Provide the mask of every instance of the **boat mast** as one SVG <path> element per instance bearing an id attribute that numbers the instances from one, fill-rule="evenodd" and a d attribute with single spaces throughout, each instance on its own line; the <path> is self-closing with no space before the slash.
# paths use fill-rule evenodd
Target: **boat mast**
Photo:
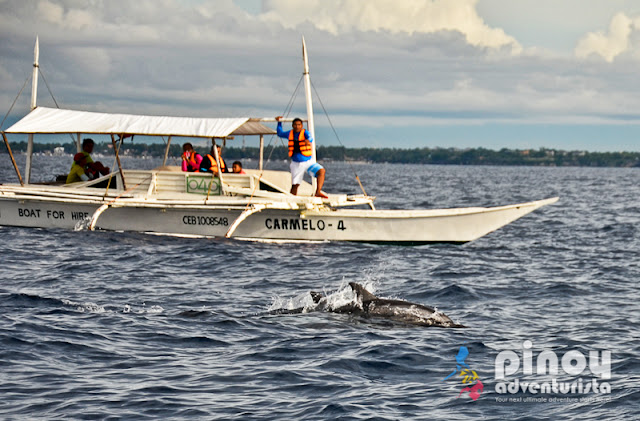
<path id="1" fill-rule="evenodd" d="M 308 130 L 314 140 L 312 143 L 312 160 L 316 162 L 316 144 L 317 140 L 315 134 L 314 120 L 310 81 L 308 60 L 305 40 L 303 35 L 302 40 L 303 69 L 303 76 L 304 80 L 307 115 L 307 122 Z M 312 185 L 315 192 L 317 184 L 316 179 L 312 176 Z"/>
<path id="2" fill-rule="evenodd" d="M 303 67 L 303 73 L 305 90 L 305 94 L 307 113 L 307 123 L 308 129 L 314 141 L 312 144 L 312 155 L 315 162 L 316 157 L 315 139 L 315 132 L 313 116 L 313 107 L 312 102 L 310 81 L 308 60 L 305 40 L 303 36 L 302 41 Z"/>
<path id="3" fill-rule="evenodd" d="M 39 59 L 39 40 L 37 35 L 34 50 L 34 59 L 32 81 L 31 112 L 36 108 L 37 92 L 38 77 Z M 27 152 L 25 174 L 26 183 L 29 184 L 30 182 L 33 148 L 33 134 L 29 134 L 28 139 Z"/>

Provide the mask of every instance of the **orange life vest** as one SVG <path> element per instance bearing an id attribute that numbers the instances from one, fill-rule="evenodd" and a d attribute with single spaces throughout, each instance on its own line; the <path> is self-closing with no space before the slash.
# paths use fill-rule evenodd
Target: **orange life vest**
<path id="1" fill-rule="evenodd" d="M 217 163 L 214 156 L 210 155 L 212 154 L 206 154 L 209 159 L 211 163 L 211 167 L 208 169 L 212 172 L 217 172 Z M 226 174 L 226 164 L 222 158 L 221 156 L 220 159 L 221 172 Z"/>
<path id="2" fill-rule="evenodd" d="M 289 157 L 293 156 L 295 148 L 295 143 L 297 142 L 300 153 L 304 156 L 308 157 L 312 156 L 312 148 L 310 142 L 307 142 L 305 136 L 305 131 L 301 130 L 299 133 L 298 139 L 294 139 L 294 131 L 290 130 L 289 134 L 288 151 Z"/>
<path id="3" fill-rule="evenodd" d="M 193 151 L 189 153 L 188 152 L 184 152 L 182 156 L 182 159 L 187 162 L 187 168 L 192 171 L 195 172 L 199 172 L 199 166 L 196 160 L 196 153 L 197 152 Z"/>

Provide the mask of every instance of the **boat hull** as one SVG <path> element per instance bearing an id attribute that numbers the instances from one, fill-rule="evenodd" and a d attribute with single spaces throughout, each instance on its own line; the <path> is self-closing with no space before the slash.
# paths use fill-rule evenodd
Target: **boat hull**
<path id="1" fill-rule="evenodd" d="M 236 237 L 252 239 L 256 238 L 277 240 L 300 239 L 319 241 L 352 241 L 356 242 L 417 244 L 430 243 L 463 243 L 475 240 L 510 223 L 544 205 L 555 202 L 556 198 L 520 204 L 490 208 L 470 208 L 431 210 L 358 210 L 342 209 L 328 212 L 320 211 L 304 211 L 300 212 L 282 211 L 266 211 L 253 215 L 240 225 L 233 235 Z"/>
<path id="2" fill-rule="evenodd" d="M 416 244 L 438 242 L 462 243 L 475 240 L 547 204 L 555 202 L 557 198 L 500 207 L 427 210 L 374 210 L 373 197 L 365 194 L 334 194 L 315 196 L 315 188 L 306 182 L 296 183 L 298 195 L 290 195 L 292 179 L 288 171 L 264 170 L 264 135 L 275 135 L 276 131 L 261 123 L 282 122 L 282 118 L 208 118 L 157 116 L 82 111 L 36 107 L 37 92 L 33 91 L 31 112 L 1 133 L 21 185 L 0 184 L 0 225 L 34 227 L 145 232 L 176 235 L 235 238 L 259 241 L 342 241 Z M 70 134 L 76 137 L 79 152 L 81 135 L 111 135 L 118 170 L 95 179 L 62 185 L 54 183 L 30 184 L 32 148 L 34 134 Z M 242 173 L 184 172 L 177 166 L 166 166 L 171 136 L 211 140 L 216 146 L 216 140 L 248 135 L 260 136 L 260 170 L 246 170 Z M 120 146 L 116 147 L 116 135 L 123 141 L 126 137 L 138 135 L 168 138 L 163 165 L 152 170 L 124 169 L 120 162 Z M 29 134 L 26 177 L 23 181 L 10 149 L 6 134 Z M 308 63 L 303 39 L 303 57 L 308 130 L 315 138 Z M 38 43 L 35 45 L 33 88 L 37 87 Z M 368 210 L 352 209 L 359 206 L 371 206 Z M 315 141 L 310 155 L 315 159 Z M 219 167 L 219 155 L 214 154 Z"/>
<path id="3" fill-rule="evenodd" d="M 0 197 L 0 225 L 47 228 L 86 229 L 93 217 L 95 229 L 115 231 L 127 231 L 190 236 L 223 237 L 262 241 L 339 241 L 418 244 L 440 242 L 463 243 L 475 240 L 547 204 L 555 202 L 557 198 L 491 208 L 469 208 L 430 210 L 422 210 L 292 209 L 271 209 L 267 207 L 248 216 L 233 229 L 232 225 L 247 207 L 237 206 L 225 207 L 182 204 L 178 205 L 150 203 L 115 203 L 96 213 L 103 204 L 98 200 L 77 201 L 73 203 L 23 198 Z"/>

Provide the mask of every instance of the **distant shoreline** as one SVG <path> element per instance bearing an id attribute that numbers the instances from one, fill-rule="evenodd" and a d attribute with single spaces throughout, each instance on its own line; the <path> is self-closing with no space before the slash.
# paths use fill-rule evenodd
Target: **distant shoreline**
<path id="1" fill-rule="evenodd" d="M 605 152 L 567 151 L 544 148 L 536 149 L 502 149 L 498 151 L 482 148 L 459 149 L 455 148 L 421 148 L 407 149 L 385 148 L 349 148 L 334 146 L 318 146 L 317 155 L 319 161 L 343 161 L 355 164 L 382 163 L 450 165 L 538 166 L 553 166 L 557 167 L 568 166 L 591 167 L 640 167 L 640 152 Z M 122 156 L 143 157 L 164 157 L 165 144 L 125 143 L 122 152 Z M 61 154 L 75 154 L 75 145 L 69 142 L 64 144 L 56 143 L 34 143 L 34 153 Z M 259 151 L 258 147 L 226 147 L 224 153 L 225 160 L 259 159 Z M 265 159 L 287 159 L 288 151 L 284 146 L 265 148 Z M 25 153 L 27 146 L 27 141 L 10 142 L 13 153 Z M 111 143 L 96 143 L 95 153 L 112 154 Z M 179 157 L 182 151 L 180 143 L 171 145 L 169 156 Z M 7 154 L 6 146 L 3 141 L 0 145 L 0 153 Z"/>

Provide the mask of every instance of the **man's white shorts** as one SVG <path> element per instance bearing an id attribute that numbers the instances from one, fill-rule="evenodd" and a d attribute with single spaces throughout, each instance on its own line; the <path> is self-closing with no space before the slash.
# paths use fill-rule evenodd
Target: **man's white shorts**
<path id="1" fill-rule="evenodd" d="M 319 170 L 324 169 L 321 165 L 316 162 L 309 160 L 310 161 L 301 162 L 291 161 L 290 167 L 292 178 L 292 184 L 297 185 L 301 184 L 305 172 L 309 174 L 310 176 L 315 177 Z"/>

